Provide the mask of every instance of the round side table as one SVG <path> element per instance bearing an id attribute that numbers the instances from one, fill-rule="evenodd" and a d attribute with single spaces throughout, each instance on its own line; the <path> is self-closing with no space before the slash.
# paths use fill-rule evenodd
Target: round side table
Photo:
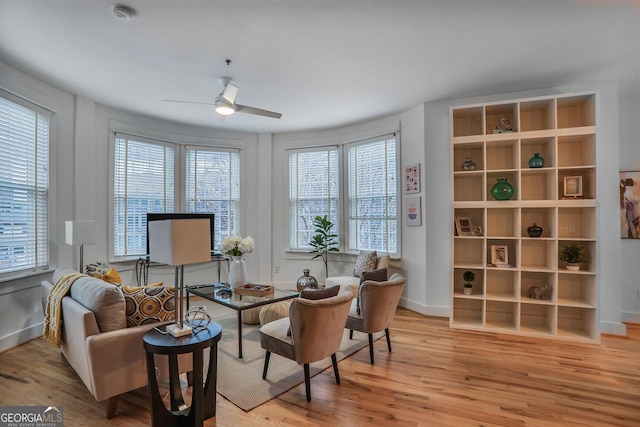
<path id="1" fill-rule="evenodd" d="M 152 426 L 157 427 L 202 426 L 204 420 L 215 416 L 216 410 L 217 352 L 217 346 L 222 334 L 222 329 L 219 324 L 212 322 L 206 328 L 187 336 L 176 338 L 169 334 L 162 334 L 153 328 L 142 337 L 146 354 L 148 381 L 150 392 Z M 193 366 L 191 406 L 185 408 L 185 405 L 180 385 L 178 363 L 178 354 L 192 353 Z M 155 370 L 154 354 L 167 355 L 169 359 L 170 405 L 170 410 L 166 408 L 159 391 Z M 203 353 L 206 348 L 210 348 L 206 383 L 203 379 Z"/>

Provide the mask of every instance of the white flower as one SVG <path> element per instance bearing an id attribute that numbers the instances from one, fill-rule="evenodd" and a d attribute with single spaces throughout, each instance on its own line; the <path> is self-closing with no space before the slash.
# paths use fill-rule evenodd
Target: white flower
<path id="1" fill-rule="evenodd" d="M 244 239 L 238 236 L 230 236 L 223 238 L 219 246 L 219 250 L 223 253 L 232 256 L 240 256 L 246 253 L 252 252 L 255 246 L 254 239 L 248 236 Z"/>

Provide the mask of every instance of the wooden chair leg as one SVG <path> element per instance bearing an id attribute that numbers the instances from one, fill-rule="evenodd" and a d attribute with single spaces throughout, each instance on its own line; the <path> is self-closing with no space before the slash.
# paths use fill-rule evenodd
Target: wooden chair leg
<path id="1" fill-rule="evenodd" d="M 194 385 L 193 384 L 193 378 L 194 376 L 193 371 L 190 371 L 186 373 L 187 384 L 190 386 Z"/>
<path id="2" fill-rule="evenodd" d="M 306 363 L 303 365 L 304 369 L 305 382 L 306 396 L 307 402 L 311 402 L 310 377 L 310 372 L 309 365 L 310 364 Z"/>
<path id="3" fill-rule="evenodd" d="M 105 403 L 106 411 L 106 418 L 109 419 L 113 418 L 115 416 L 117 405 L 118 400 L 118 396 L 114 396 L 112 397 L 107 399 Z"/>
<path id="4" fill-rule="evenodd" d="M 331 356 L 333 367 L 334 372 L 337 384 L 340 384 L 340 378 L 338 369 L 337 358 L 335 353 L 331 355 Z"/>
<path id="5" fill-rule="evenodd" d="M 385 332 L 386 338 L 388 346 L 389 353 L 390 352 L 392 352 L 390 338 L 389 329 L 387 328 L 386 327 Z"/>
<path id="6" fill-rule="evenodd" d="M 374 359 L 373 340 L 373 334 L 369 332 L 368 337 L 369 343 L 370 361 L 371 364 L 374 364 Z"/>
<path id="7" fill-rule="evenodd" d="M 271 352 L 267 351 L 265 355 L 265 361 L 264 366 L 262 379 L 266 379 L 270 357 Z"/>

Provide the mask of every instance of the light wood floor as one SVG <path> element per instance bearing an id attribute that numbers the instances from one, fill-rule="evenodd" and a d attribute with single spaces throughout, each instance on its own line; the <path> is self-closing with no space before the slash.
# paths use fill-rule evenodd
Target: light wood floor
<path id="1" fill-rule="evenodd" d="M 446 319 L 426 317 L 400 308 L 391 330 L 393 353 L 389 354 L 383 338 L 375 343 L 376 365 L 370 366 L 366 348 L 339 363 L 342 385 L 335 385 L 332 369 L 328 369 L 312 379 L 312 403 L 306 403 L 303 384 L 249 412 L 245 412 L 218 395 L 217 417 L 206 422 L 207 426 L 408 426 L 640 426 L 640 328 L 630 328 L 630 338 L 603 336 L 601 344 L 582 344 L 448 329 Z M 65 426 L 148 426 L 150 422 L 148 395 L 144 389 L 124 395 L 118 403 L 118 415 L 109 421 L 104 418 L 104 407 L 95 401 L 58 351 L 41 338 L 0 354 L 0 405 L 64 405 Z"/>

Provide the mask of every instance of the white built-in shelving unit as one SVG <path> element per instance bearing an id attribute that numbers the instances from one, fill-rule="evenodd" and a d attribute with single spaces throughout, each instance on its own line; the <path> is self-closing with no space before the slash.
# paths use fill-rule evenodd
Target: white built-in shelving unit
<path id="1" fill-rule="evenodd" d="M 586 341 L 599 341 L 596 262 L 598 253 L 597 231 L 596 152 L 596 93 L 583 93 L 463 106 L 451 108 L 452 218 L 468 218 L 482 229 L 480 235 L 460 235 L 453 229 L 453 258 L 451 327 Z M 588 258 L 579 271 L 569 271 L 558 257 L 558 251 L 565 245 L 573 242 L 586 247 Z M 507 178 L 515 189 L 513 197 L 505 201 L 494 200 L 490 190 L 499 178 Z M 564 177 L 581 176 L 583 198 L 568 199 L 564 197 Z M 491 245 L 507 246 L 509 266 L 492 266 L 491 261 Z M 551 285 L 544 300 L 529 299 L 527 292 L 530 287 L 544 284 Z M 475 274 L 472 294 L 465 296 L 463 274 L 467 269 Z M 546 160 L 543 168 L 530 168 L 528 160 L 537 152 Z M 494 133 L 497 122 L 504 118 L 510 121 L 512 132 Z M 534 223 L 544 228 L 542 237 L 528 237 L 527 228 Z M 470 157 L 478 167 L 472 171 L 462 170 L 462 163 Z"/>

